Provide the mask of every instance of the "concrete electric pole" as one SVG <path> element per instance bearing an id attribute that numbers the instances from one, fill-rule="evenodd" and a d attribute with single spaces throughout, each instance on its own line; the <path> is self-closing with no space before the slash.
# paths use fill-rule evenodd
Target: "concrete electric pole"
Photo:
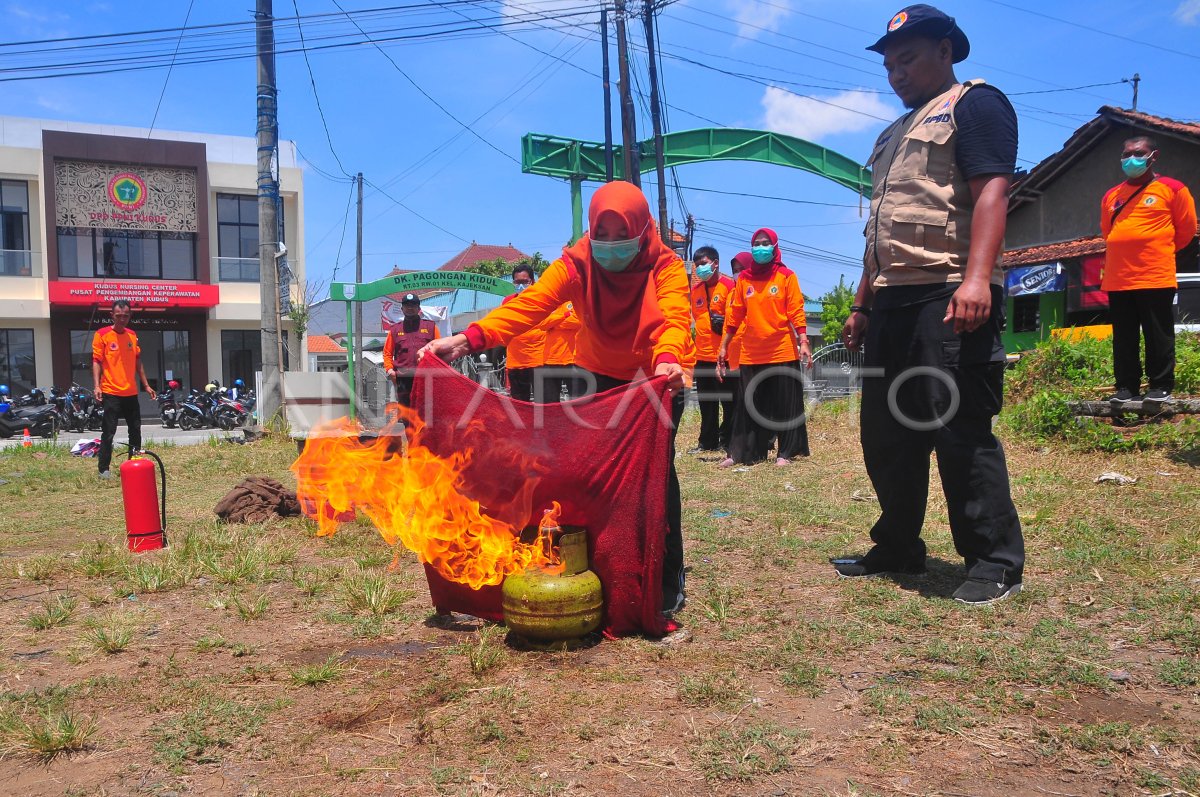
<path id="1" fill-rule="evenodd" d="M 271 422 L 283 407 L 283 387 L 281 369 L 280 302 L 277 265 L 278 247 L 278 208 L 279 188 L 277 174 L 278 146 L 277 92 L 275 80 L 275 47 L 273 25 L 272 0 L 257 0 L 255 16 L 256 23 L 257 77 L 257 127 L 256 131 L 258 183 L 259 260 L 262 307 L 261 312 L 261 346 L 262 392 L 258 399 L 260 417 L 264 424 Z"/>

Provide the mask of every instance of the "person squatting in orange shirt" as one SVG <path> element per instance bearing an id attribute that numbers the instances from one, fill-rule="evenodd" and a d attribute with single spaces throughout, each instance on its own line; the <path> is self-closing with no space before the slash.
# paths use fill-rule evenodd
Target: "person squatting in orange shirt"
<path id="1" fill-rule="evenodd" d="M 744 326 L 741 357 L 741 407 L 735 417 L 728 456 L 719 466 L 726 468 L 738 463 L 747 464 L 766 459 L 771 437 L 778 436 L 777 466 L 784 466 L 797 456 L 808 456 L 809 450 L 800 364 L 811 368 L 812 358 L 808 340 L 803 296 L 796 275 L 781 262 L 777 234 L 763 227 L 752 236 L 752 266 L 740 273 L 729 302 L 724 333 L 718 357 L 718 374 L 727 366 L 729 345 L 734 335 Z"/>
<path id="2" fill-rule="evenodd" d="M 510 396 L 523 401 L 532 402 L 537 396 L 536 391 L 545 390 L 539 386 L 541 370 L 544 359 L 546 339 L 546 328 L 543 322 L 508 340 L 506 348 L 506 373 Z M 513 300 L 537 281 L 532 265 L 522 263 L 513 268 L 512 279 L 517 292 L 504 298 L 502 306 Z"/>
<path id="3" fill-rule="evenodd" d="M 1125 140 L 1120 165 L 1129 179 L 1106 192 L 1101 203 L 1101 230 L 1106 246 L 1101 288 L 1108 292 L 1111 322 L 1116 394 L 1110 400 L 1127 401 L 1139 396 L 1142 373 L 1139 349 L 1139 328 L 1144 334 L 1148 383 L 1147 400 L 1160 401 L 1168 399 L 1174 386 L 1175 344 L 1173 307 L 1177 286 L 1175 253 L 1189 245 L 1197 233 L 1197 213 L 1193 197 L 1183 182 L 1154 173 L 1152 167 L 1160 155 L 1154 141 L 1145 135 Z"/>
<path id="4" fill-rule="evenodd" d="M 572 302 L 566 302 L 553 312 L 544 323 L 546 333 L 543 374 L 541 381 L 544 391 L 544 400 L 550 402 L 559 401 L 564 391 L 569 399 L 582 396 L 585 390 L 584 380 L 577 375 L 575 365 L 576 338 L 581 324 Z"/>
<path id="5" fill-rule="evenodd" d="M 601 186 L 592 197 L 588 210 L 589 230 L 544 271 L 539 281 L 468 328 L 466 332 L 434 341 L 422 351 L 450 361 L 475 351 L 512 342 L 513 338 L 541 324 L 566 302 L 571 302 L 581 321 L 576 340 L 576 364 L 588 384 L 588 393 L 617 389 L 645 376 L 665 377 L 672 394 L 672 423 L 675 430 L 683 411 L 684 364 L 694 357 L 688 294 L 688 276 L 679 256 L 663 243 L 644 194 L 629 182 L 617 181 Z M 664 612 L 670 614 L 681 608 L 685 600 L 681 500 L 672 433 L 662 580 Z"/>
<path id="6" fill-rule="evenodd" d="M 727 450 L 731 433 L 734 402 L 730 384 L 723 382 L 717 375 L 717 358 L 727 310 L 727 301 L 735 281 L 720 273 L 719 253 L 713 246 L 702 246 L 694 252 L 693 259 L 695 268 L 691 294 L 691 306 L 695 332 L 696 360 L 694 374 L 694 382 L 701 419 L 698 444 L 691 452 Z"/>
<path id="7" fill-rule="evenodd" d="M 102 438 L 98 455 L 98 469 L 100 478 L 109 478 L 113 444 L 119 418 L 123 417 L 128 427 L 129 445 L 133 452 L 141 449 L 141 416 L 138 395 L 138 380 L 143 385 L 152 400 L 156 399 L 156 393 L 148 383 L 140 356 L 141 352 L 136 333 L 126 327 L 131 319 L 131 305 L 127 300 L 119 299 L 112 304 L 112 325 L 99 329 L 93 337 L 93 362 L 94 398 L 103 408 Z"/>

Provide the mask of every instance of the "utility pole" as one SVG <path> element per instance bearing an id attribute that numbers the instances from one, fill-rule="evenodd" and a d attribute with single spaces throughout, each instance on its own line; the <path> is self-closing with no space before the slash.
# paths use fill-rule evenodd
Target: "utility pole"
<path id="1" fill-rule="evenodd" d="M 356 176 L 357 186 L 357 233 L 356 256 L 356 283 L 363 284 L 363 174 L 359 171 Z M 365 341 L 363 321 L 363 302 L 355 302 L 355 327 L 361 341 Z M 356 367 L 354 374 L 355 383 L 354 388 L 356 400 L 361 401 L 363 396 L 362 369 Z M 363 349 L 361 343 L 356 349 L 360 356 Z"/>
<path id="2" fill-rule="evenodd" d="M 692 259 L 695 225 L 695 221 L 693 215 L 689 213 L 686 220 L 686 255 L 685 259 L 690 260 Z"/>
<path id="3" fill-rule="evenodd" d="M 257 98 L 256 102 L 257 118 L 256 140 L 257 145 L 260 293 L 262 304 L 260 317 L 261 333 L 262 394 L 259 398 L 260 417 L 265 424 L 273 420 L 283 407 L 283 380 L 281 368 L 280 304 L 278 266 L 278 208 L 279 187 L 276 171 L 278 148 L 277 92 L 275 77 L 275 46 L 273 26 L 272 0 L 256 0 Z"/>
<path id="4" fill-rule="evenodd" d="M 631 91 L 626 24 L 626 0 L 616 0 L 616 28 L 618 55 L 619 87 L 622 128 L 622 138 L 624 179 L 632 183 L 640 188 L 640 155 L 637 139 L 635 110 Z"/>
<path id="5" fill-rule="evenodd" d="M 1137 111 L 1140 79 L 1140 73 L 1135 73 L 1132 78 L 1124 79 L 1122 81 L 1132 83 L 1133 88 L 1132 109 L 1133 111 Z"/>
<path id="6" fill-rule="evenodd" d="M 644 22 L 647 46 L 648 70 L 650 85 L 650 99 L 652 123 L 655 148 L 655 160 L 656 178 L 658 185 L 658 209 L 660 234 L 663 240 L 669 244 L 671 234 L 667 213 L 667 198 L 665 188 L 664 150 L 661 117 L 661 108 L 656 60 L 655 33 L 655 14 L 656 8 L 654 0 L 646 0 L 644 8 Z"/>
<path id="7" fill-rule="evenodd" d="M 606 181 L 611 182 L 614 178 L 614 162 L 612 126 L 608 26 L 608 14 L 607 7 L 602 7 L 601 12 L 602 74 L 604 110 L 605 158 Z"/>

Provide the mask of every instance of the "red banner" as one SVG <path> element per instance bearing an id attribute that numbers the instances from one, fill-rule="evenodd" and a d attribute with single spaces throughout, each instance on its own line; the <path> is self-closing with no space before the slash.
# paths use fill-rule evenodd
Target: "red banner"
<path id="1" fill-rule="evenodd" d="M 219 289 L 218 285 L 148 281 L 109 281 L 80 280 L 76 281 L 49 281 L 49 300 L 52 305 L 77 305 L 90 306 L 94 304 L 108 305 L 119 299 L 128 300 L 134 307 L 180 307 L 211 308 L 219 304 Z"/>

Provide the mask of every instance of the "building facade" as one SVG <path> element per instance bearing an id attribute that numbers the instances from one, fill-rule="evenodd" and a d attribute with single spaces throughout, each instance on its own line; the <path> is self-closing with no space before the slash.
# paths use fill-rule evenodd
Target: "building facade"
<path id="1" fill-rule="evenodd" d="M 0 380 L 18 394 L 36 386 L 91 385 L 91 339 L 96 330 L 110 323 L 112 300 L 127 298 L 135 309 L 131 326 L 139 335 L 147 378 L 156 390 L 175 378 L 187 389 L 217 377 L 224 385 L 239 377 L 252 384 L 261 364 L 261 294 L 259 282 L 256 146 L 254 138 L 156 131 L 0 116 Z M 289 254 L 280 260 L 285 300 L 301 298 L 304 272 L 303 184 L 293 145 L 281 141 L 279 170 L 283 236 Z M 300 370 L 306 359 L 301 341 L 291 359 Z"/>

